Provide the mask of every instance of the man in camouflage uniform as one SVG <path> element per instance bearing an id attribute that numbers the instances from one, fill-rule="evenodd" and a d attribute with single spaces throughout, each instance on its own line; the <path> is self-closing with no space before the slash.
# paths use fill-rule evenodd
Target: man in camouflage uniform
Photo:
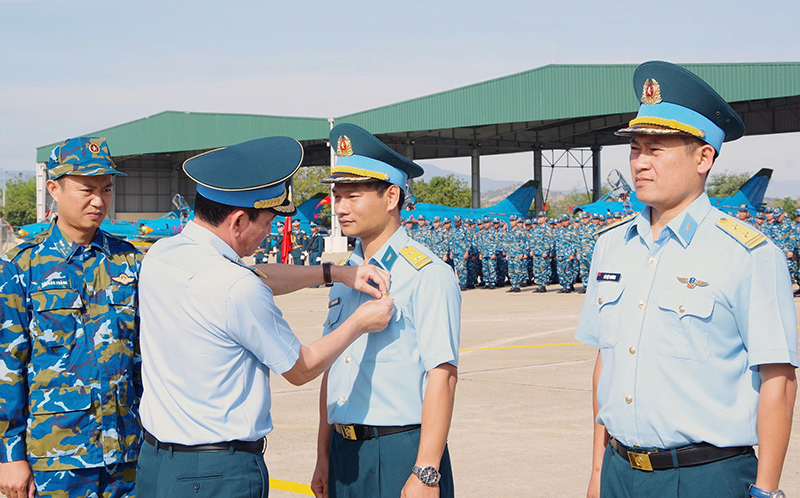
<path id="1" fill-rule="evenodd" d="M 413 239 L 430 248 L 430 227 L 426 224 L 426 220 L 425 216 L 420 214 L 417 218 L 417 226 L 416 230 L 408 231 L 409 236 Z"/>
<path id="2" fill-rule="evenodd" d="M 50 227 L 31 241 L 19 245 L 0 258 L 0 379 L 0 491 L 10 498 L 34 496 L 34 487 L 39 497 L 134 497 L 135 471 L 141 436 L 137 407 L 141 396 L 141 362 L 138 343 L 137 287 L 141 256 L 132 245 L 98 229 L 112 201 L 112 175 L 120 174 L 115 168 L 104 138 L 74 138 L 54 148 L 47 165 L 47 189 L 56 202 L 59 214 Z"/>
<path id="3" fill-rule="evenodd" d="M 571 293 L 575 277 L 573 269 L 575 257 L 575 250 L 576 246 L 574 233 L 569 225 L 569 218 L 566 214 L 561 216 L 559 224 L 559 228 L 555 231 L 555 239 L 558 280 L 562 288 L 557 293 Z"/>
<path id="4" fill-rule="evenodd" d="M 506 238 L 508 233 L 507 226 L 497 218 L 493 218 L 492 223 L 492 228 L 494 231 L 496 250 L 496 287 L 502 287 L 505 285 L 508 274 L 508 262 L 506 256 L 506 247 L 507 243 Z"/>
<path id="5" fill-rule="evenodd" d="M 455 215 L 453 218 L 455 227 L 451 229 L 450 242 L 450 254 L 455 266 L 455 270 L 459 281 L 459 286 L 462 291 L 466 290 L 468 278 L 468 268 L 470 241 L 469 229 L 464 224 L 461 215 Z"/>
<path id="6" fill-rule="evenodd" d="M 496 229 L 489 227 L 490 223 L 487 219 L 484 225 L 486 229 L 480 232 L 478 243 L 478 249 L 480 253 L 480 257 L 482 264 L 482 276 L 484 288 L 493 289 L 497 287 L 497 245 L 496 241 L 497 233 Z M 499 225 L 499 221 L 496 223 Z"/>
<path id="7" fill-rule="evenodd" d="M 510 227 L 505 237 L 505 249 L 507 257 L 509 277 L 511 287 L 507 292 L 516 293 L 521 292 L 521 288 L 525 283 L 527 279 L 527 264 L 529 249 L 528 233 L 525 229 L 521 220 L 512 219 Z"/>
<path id="8" fill-rule="evenodd" d="M 466 288 L 471 289 L 475 288 L 480 271 L 480 265 L 479 254 L 477 250 L 475 242 L 478 230 L 474 219 L 466 219 L 465 222 L 466 226 L 465 231 L 465 242 L 468 250 L 467 267 L 467 281 Z"/>
<path id="9" fill-rule="evenodd" d="M 451 268 L 455 269 L 453 257 L 452 252 L 452 223 L 450 218 L 445 217 L 442 224 L 441 231 L 441 238 L 446 249 L 445 258 L 443 258 L 443 261 L 448 264 Z"/>
<path id="10" fill-rule="evenodd" d="M 580 272 L 582 287 L 579 292 L 583 294 L 586 292 L 594 247 L 598 237 L 596 233 L 597 229 L 596 222 L 600 220 L 598 215 L 590 215 L 585 212 L 581 212 L 581 219 L 580 254 Z"/>

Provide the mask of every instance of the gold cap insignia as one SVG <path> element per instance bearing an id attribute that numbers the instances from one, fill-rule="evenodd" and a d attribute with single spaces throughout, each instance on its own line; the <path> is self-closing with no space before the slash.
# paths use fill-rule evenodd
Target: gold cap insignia
<path id="1" fill-rule="evenodd" d="M 353 151 L 350 139 L 345 135 L 338 137 L 337 150 L 336 154 L 340 157 L 348 157 L 353 155 Z"/>
<path id="2" fill-rule="evenodd" d="M 648 77 L 644 84 L 641 100 L 641 104 L 657 104 L 662 102 L 662 100 L 659 83 L 654 79 L 649 79 Z"/>
<path id="3" fill-rule="evenodd" d="M 123 285 L 127 285 L 134 281 L 135 279 L 131 277 L 126 274 L 120 274 L 119 276 L 115 277 L 112 278 L 112 280 L 119 283 Z"/>
<path id="4" fill-rule="evenodd" d="M 90 151 L 95 154 L 99 153 L 99 149 L 100 150 L 98 145 L 94 143 L 91 143 L 89 146 Z"/>

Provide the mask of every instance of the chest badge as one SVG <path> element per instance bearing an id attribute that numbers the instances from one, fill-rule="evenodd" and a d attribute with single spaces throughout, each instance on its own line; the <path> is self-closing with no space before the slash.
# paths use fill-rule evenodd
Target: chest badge
<path id="1" fill-rule="evenodd" d="M 696 287 L 704 287 L 708 285 L 708 282 L 703 281 L 693 277 L 685 278 L 687 277 L 677 277 L 680 282 L 686 284 L 688 289 L 692 289 Z"/>
<path id="2" fill-rule="evenodd" d="M 135 279 L 123 273 L 116 277 L 113 277 L 112 280 L 123 285 L 128 285 L 132 283 Z"/>

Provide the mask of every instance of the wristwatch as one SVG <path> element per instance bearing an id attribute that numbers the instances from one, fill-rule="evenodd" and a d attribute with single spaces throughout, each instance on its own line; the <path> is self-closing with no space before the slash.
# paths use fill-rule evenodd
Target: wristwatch
<path id="1" fill-rule="evenodd" d="M 331 268 L 332 262 L 323 262 L 322 265 L 325 287 L 332 287 L 333 285 L 331 274 Z"/>
<path id="2" fill-rule="evenodd" d="M 439 482 L 441 478 L 441 474 L 432 466 L 428 466 L 424 467 L 414 466 L 412 469 L 412 473 L 419 478 L 420 481 L 425 485 L 430 487 L 435 486 Z"/>
<path id="3" fill-rule="evenodd" d="M 763 489 L 757 487 L 752 483 L 749 488 L 749 495 L 754 498 L 786 498 L 785 493 L 780 489 L 770 492 Z"/>

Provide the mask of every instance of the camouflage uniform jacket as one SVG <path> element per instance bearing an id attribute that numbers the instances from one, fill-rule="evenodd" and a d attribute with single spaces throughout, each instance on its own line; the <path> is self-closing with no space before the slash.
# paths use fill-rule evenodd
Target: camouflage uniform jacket
<path id="1" fill-rule="evenodd" d="M 544 254 L 553 255 L 553 250 L 552 250 L 554 243 L 552 230 L 544 225 L 536 225 L 531 232 L 531 243 L 530 241 L 531 252 L 536 256 L 543 256 Z"/>
<path id="2" fill-rule="evenodd" d="M 557 256 L 561 257 L 561 258 L 570 256 L 575 254 L 578 246 L 577 236 L 571 227 L 557 228 L 554 233 L 555 239 L 555 249 Z"/>
<path id="3" fill-rule="evenodd" d="M 505 251 L 509 258 L 517 258 L 521 255 L 527 255 L 530 249 L 528 238 L 528 232 L 522 228 L 516 228 L 507 232 L 506 237 Z"/>
<path id="4" fill-rule="evenodd" d="M 460 259 L 464 259 L 464 254 L 469 250 L 471 243 L 469 229 L 463 225 L 460 227 L 455 227 L 450 230 L 450 249 L 454 260 Z"/>
<path id="5" fill-rule="evenodd" d="M 141 362 L 138 343 L 137 289 L 141 255 L 132 245 L 99 230 L 87 248 L 71 242 L 54 223 L 37 237 L 12 249 L 0 258 L 0 462 L 28 460 L 36 471 L 51 471 L 105 466 L 137 460 L 141 436 L 137 404 L 141 396 Z"/>
<path id="6" fill-rule="evenodd" d="M 769 235 L 773 241 L 783 252 L 792 251 L 794 244 L 794 235 L 790 223 L 784 220 L 784 222 L 777 223 L 773 223 Z"/>

